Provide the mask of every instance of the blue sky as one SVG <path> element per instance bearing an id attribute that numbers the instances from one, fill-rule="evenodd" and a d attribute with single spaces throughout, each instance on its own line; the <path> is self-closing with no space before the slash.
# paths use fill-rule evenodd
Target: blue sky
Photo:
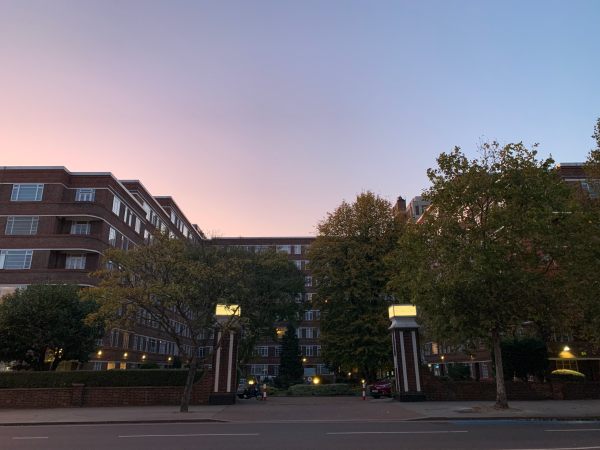
<path id="1" fill-rule="evenodd" d="M 392 200 L 398 195 L 410 198 L 427 186 L 426 172 L 438 154 L 459 145 L 472 155 L 483 140 L 539 142 L 541 155 L 552 154 L 558 162 L 582 161 L 593 145 L 593 126 L 600 113 L 600 1 L 269 1 L 1 1 L 0 6 L 0 88 L 0 149 L 4 165 L 64 165 L 72 170 L 111 171 L 121 178 L 138 178 L 157 195 L 173 195 L 189 217 L 209 233 L 227 236 L 250 235 L 311 235 L 317 222 L 342 201 L 368 189 Z"/>

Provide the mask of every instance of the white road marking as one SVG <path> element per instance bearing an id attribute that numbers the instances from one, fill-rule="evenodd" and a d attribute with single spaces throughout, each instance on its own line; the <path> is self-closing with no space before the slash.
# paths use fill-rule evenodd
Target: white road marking
<path id="1" fill-rule="evenodd" d="M 528 449 L 502 449 L 505 450 L 587 450 L 600 449 L 600 446 L 593 446 L 591 447 L 568 447 L 550 448 L 546 447 L 542 448 Z"/>
<path id="2" fill-rule="evenodd" d="M 600 428 L 588 428 L 586 429 L 581 428 L 577 429 L 548 429 L 543 431 L 548 432 L 585 432 L 596 431 L 600 431 Z"/>
<path id="3" fill-rule="evenodd" d="M 348 435 L 371 434 L 437 434 L 460 433 L 468 433 L 468 430 L 456 430 L 452 431 L 370 431 L 348 432 L 331 432 L 325 433 L 328 435 Z"/>
<path id="4" fill-rule="evenodd" d="M 39 439 L 48 439 L 48 437 L 46 436 L 21 436 L 17 437 L 12 437 L 13 440 L 22 440 Z"/>
<path id="5" fill-rule="evenodd" d="M 196 434 L 153 434 L 143 435 L 145 434 L 137 435 L 119 435 L 118 438 L 136 438 L 159 437 L 191 437 L 214 436 L 259 436 L 259 433 L 198 433 Z"/>

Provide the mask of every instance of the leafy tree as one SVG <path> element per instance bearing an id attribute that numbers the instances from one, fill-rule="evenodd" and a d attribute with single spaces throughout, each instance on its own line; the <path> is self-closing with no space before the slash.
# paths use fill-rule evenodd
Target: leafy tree
<path id="1" fill-rule="evenodd" d="M 286 332 L 281 339 L 281 350 L 279 374 L 277 378 L 277 384 L 283 387 L 289 387 L 290 385 L 302 382 L 304 373 L 299 344 L 299 340 L 296 334 L 296 328 L 292 325 L 288 325 Z"/>
<path id="2" fill-rule="evenodd" d="M 417 305 L 421 320 L 432 335 L 447 342 L 489 342 L 495 358 L 497 394 L 496 405 L 501 408 L 508 407 L 504 382 L 502 356 L 500 345 L 503 334 L 513 331 L 525 321 L 532 321 L 544 328 L 564 321 L 565 304 L 560 301 L 565 289 L 563 273 L 555 268 L 568 264 L 573 254 L 567 243 L 574 224 L 581 218 L 573 201 L 572 191 L 563 183 L 554 169 L 552 158 L 538 160 L 536 148 L 529 149 L 520 143 L 501 146 L 495 142 L 483 145 L 480 158 L 469 160 L 459 148 L 437 157 L 438 168 L 427 170 L 432 187 L 425 194 L 433 205 L 422 224 L 409 224 L 399 243 L 399 248 L 394 259 L 396 274 L 393 285 L 396 296 Z"/>
<path id="3" fill-rule="evenodd" d="M 384 293 L 389 279 L 389 271 L 385 262 L 386 256 L 393 250 L 401 229 L 400 218 L 394 215 L 390 203 L 370 192 L 359 194 L 353 204 L 344 202 L 324 219 L 318 226 L 318 236 L 310 248 L 311 270 L 317 281 L 317 303 L 321 311 L 321 337 L 324 358 L 330 367 L 339 368 L 345 373 L 357 368 L 364 379 L 375 379 L 378 370 L 390 364 L 391 348 L 386 310 L 390 298 Z"/>
<path id="4" fill-rule="evenodd" d="M 3 298 L 0 304 L 0 360 L 15 360 L 30 366 L 36 370 L 55 369 L 62 360 L 76 360 L 82 362 L 88 361 L 88 355 L 95 350 L 95 340 L 100 337 L 99 327 L 85 324 L 84 319 L 97 308 L 94 302 L 80 300 L 78 295 L 79 287 L 71 285 L 30 285 L 25 289 L 21 289 Z M 54 358 L 49 366 L 45 362 L 47 354 Z"/>
<path id="5" fill-rule="evenodd" d="M 504 365 L 503 370 L 506 376 L 514 376 L 527 382 L 528 375 L 532 375 L 542 379 L 548 368 L 548 356 L 545 342 L 539 339 L 533 338 L 525 338 L 521 339 L 512 339 L 502 340 L 501 347 Z"/>
<path id="6" fill-rule="evenodd" d="M 287 261 L 283 264 L 281 255 L 258 255 L 221 247 L 205 242 L 195 245 L 160 234 L 155 236 L 151 244 L 136 247 L 128 251 L 110 249 L 105 256 L 109 267 L 96 273 L 101 280 L 97 289 L 90 290 L 89 294 L 98 300 L 100 307 L 99 315 L 110 325 L 132 326 L 141 311 L 149 315 L 175 343 L 181 356 L 188 364 L 189 370 L 180 409 L 183 413 L 187 411 L 199 362 L 197 354 L 200 347 L 205 345 L 208 332 L 217 328 L 226 331 L 235 328 L 246 328 L 250 335 L 276 312 L 284 309 L 293 298 L 292 292 L 298 288 L 299 273 L 290 271 L 292 264 Z M 227 321 L 216 323 L 215 313 L 216 304 L 239 305 L 245 317 L 240 320 L 232 315 Z M 183 337 L 174 320 L 184 324 L 189 331 L 189 337 Z M 291 282 L 291 274 L 296 274 L 295 283 Z"/>

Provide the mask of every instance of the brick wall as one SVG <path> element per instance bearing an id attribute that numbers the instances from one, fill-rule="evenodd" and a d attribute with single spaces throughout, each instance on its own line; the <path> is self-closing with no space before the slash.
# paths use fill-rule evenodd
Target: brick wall
<path id="1" fill-rule="evenodd" d="M 546 400 L 550 399 L 561 400 L 600 399 L 600 382 L 554 382 L 544 383 L 507 382 L 506 387 L 508 400 L 526 401 L 533 400 Z M 494 381 L 459 381 L 453 382 L 426 377 L 423 384 L 426 399 L 432 401 L 494 401 L 496 396 L 496 386 Z"/>
<path id="2" fill-rule="evenodd" d="M 70 388 L 5 389 L 0 389 L 0 408 L 48 408 L 71 407 L 144 406 L 159 405 L 176 405 L 180 403 L 183 390 L 183 386 L 129 387 L 86 387 L 82 385 L 74 385 Z M 213 381 L 212 376 L 205 376 L 195 385 L 192 393 L 191 404 L 207 404 L 210 393 L 210 387 Z"/>

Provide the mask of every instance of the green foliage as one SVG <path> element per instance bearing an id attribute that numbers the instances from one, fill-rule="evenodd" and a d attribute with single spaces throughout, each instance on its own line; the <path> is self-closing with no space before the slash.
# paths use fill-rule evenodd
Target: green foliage
<path id="1" fill-rule="evenodd" d="M 0 360 L 9 361 L 16 360 L 37 370 L 55 369 L 62 360 L 77 360 L 83 362 L 88 361 L 88 355 L 95 350 L 95 341 L 100 335 L 100 328 L 94 324 L 86 325 L 85 320 L 88 315 L 97 309 L 95 302 L 79 300 L 79 287 L 70 285 L 30 285 L 25 289 L 21 289 L 5 297 L 0 304 Z M 47 355 L 53 355 L 53 361 L 50 365 L 44 361 Z"/>
<path id="2" fill-rule="evenodd" d="M 468 365 L 464 364 L 448 364 L 448 376 L 452 381 L 469 380 L 470 378 L 470 369 Z"/>
<path id="3" fill-rule="evenodd" d="M 54 372 L 33 372 L 25 371 L 0 373 L 0 389 L 29 388 L 51 388 L 70 387 L 73 383 L 82 384 L 92 387 L 116 387 L 139 386 L 184 386 L 187 375 L 187 370 L 111 370 L 109 371 L 76 371 Z M 196 382 L 200 379 L 202 373 L 198 372 L 196 376 Z"/>
<path id="4" fill-rule="evenodd" d="M 288 390 L 288 394 L 292 396 L 327 396 L 350 395 L 354 395 L 349 384 L 325 384 L 321 385 L 307 384 L 298 384 L 291 386 Z"/>
<path id="5" fill-rule="evenodd" d="M 544 341 L 533 338 L 525 338 L 523 339 L 514 339 L 502 341 L 501 345 L 504 367 L 505 376 L 508 378 L 515 376 L 527 382 L 528 375 L 533 375 L 542 379 L 548 368 L 547 349 Z"/>
<path id="6" fill-rule="evenodd" d="M 369 191 L 358 196 L 353 204 L 344 202 L 318 225 L 318 235 L 310 250 L 311 270 L 317 282 L 317 300 L 321 313 L 321 340 L 323 347 L 323 356 L 329 366 L 345 372 L 358 368 L 361 377 L 373 380 L 376 376 L 377 370 L 391 365 L 391 343 L 388 330 L 389 322 L 386 314 L 389 298 L 386 294 L 386 286 L 389 281 L 389 271 L 384 259 L 394 247 L 400 233 L 401 225 L 399 218 L 394 215 L 390 203 Z"/>
<path id="7" fill-rule="evenodd" d="M 296 330 L 291 324 L 287 328 L 286 332 L 281 339 L 281 349 L 279 373 L 278 377 L 276 379 L 276 386 L 286 388 L 293 384 L 302 382 L 304 373 L 301 356 L 298 337 L 296 335 Z"/>
<path id="8" fill-rule="evenodd" d="M 408 225 L 395 258 L 396 275 L 393 286 L 396 297 L 417 304 L 421 321 L 435 338 L 446 342 L 481 341 L 491 342 L 496 351 L 498 374 L 498 406 L 506 406 L 500 347 L 502 333 L 509 333 L 526 321 L 532 321 L 542 328 L 548 329 L 564 320 L 565 277 L 556 268 L 568 263 L 573 254 L 567 243 L 572 239 L 572 229 L 582 217 L 571 190 L 560 178 L 554 169 L 552 159 L 538 159 L 536 150 L 527 148 L 521 143 L 502 146 L 492 143 L 483 145 L 481 157 L 471 160 L 459 149 L 438 156 L 438 168 L 427 171 L 432 186 L 425 194 L 433 205 L 422 224 Z"/>
<path id="9" fill-rule="evenodd" d="M 578 382 L 585 381 L 585 376 L 584 374 L 574 370 L 564 369 L 560 369 L 552 371 L 551 375 L 551 379 L 564 382 L 567 381 L 571 381 Z"/>

